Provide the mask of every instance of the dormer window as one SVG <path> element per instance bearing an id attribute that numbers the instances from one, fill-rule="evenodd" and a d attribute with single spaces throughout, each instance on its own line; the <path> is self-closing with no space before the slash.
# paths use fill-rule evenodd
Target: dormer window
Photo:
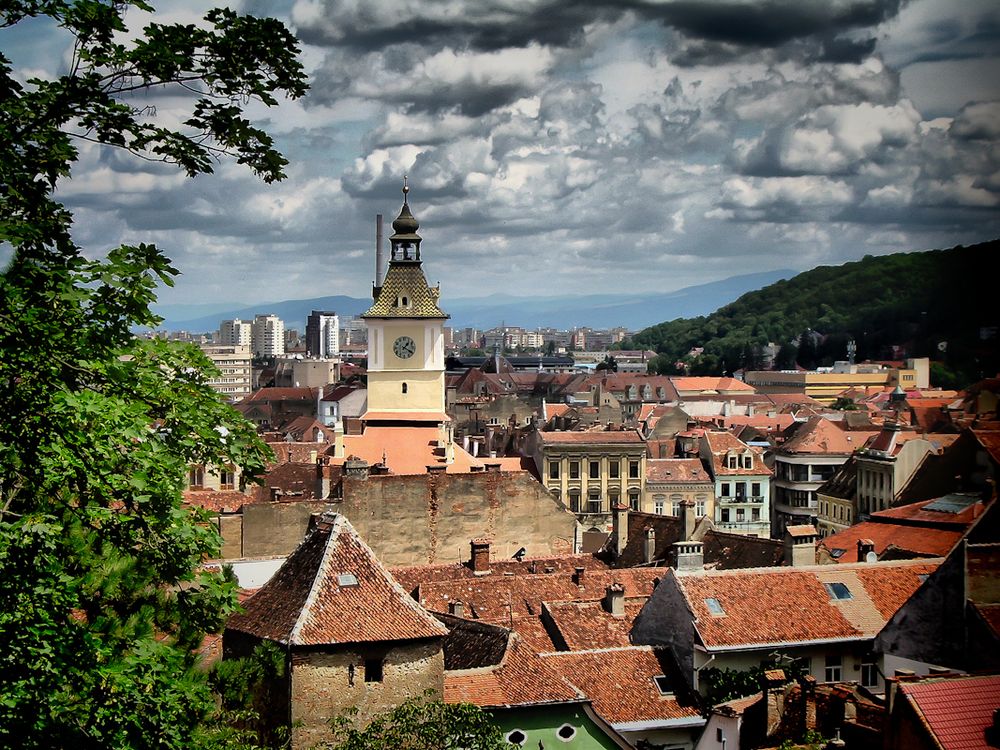
<path id="1" fill-rule="evenodd" d="M 751 452 L 745 452 L 742 457 L 742 468 L 749 469 L 753 467 L 753 458 Z"/>
<path id="2" fill-rule="evenodd" d="M 738 458 L 735 454 L 731 453 L 727 455 L 725 464 L 726 468 L 732 469 L 736 469 L 738 466 Z"/>
<path id="3" fill-rule="evenodd" d="M 410 307 L 410 297 L 406 294 L 401 294 L 396 297 L 394 304 L 395 307 L 407 309 Z"/>

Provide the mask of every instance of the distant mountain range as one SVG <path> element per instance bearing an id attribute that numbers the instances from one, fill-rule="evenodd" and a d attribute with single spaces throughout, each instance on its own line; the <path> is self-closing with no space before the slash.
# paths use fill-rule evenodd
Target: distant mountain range
<path id="1" fill-rule="evenodd" d="M 442 308 L 450 314 L 452 327 L 473 327 L 485 329 L 503 324 L 531 328 L 546 326 L 561 328 L 582 327 L 607 328 L 619 325 L 636 331 L 661 321 L 707 315 L 749 292 L 795 275 L 790 269 L 736 276 L 667 293 L 572 295 L 549 297 L 523 297 L 500 294 L 471 298 L 442 299 Z M 312 310 L 332 310 L 344 318 L 359 314 L 369 308 L 370 300 L 343 296 L 331 296 L 311 299 L 261 303 L 237 308 L 221 305 L 156 305 L 153 310 L 165 318 L 161 328 L 199 333 L 217 330 L 221 321 L 227 319 L 252 319 L 256 314 L 273 313 L 283 319 L 287 328 L 304 329 L 306 319 Z"/>

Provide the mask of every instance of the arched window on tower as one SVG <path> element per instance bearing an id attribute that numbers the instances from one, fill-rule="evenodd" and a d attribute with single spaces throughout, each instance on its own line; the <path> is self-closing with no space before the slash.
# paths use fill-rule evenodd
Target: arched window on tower
<path id="1" fill-rule="evenodd" d="M 402 383 L 402 393 L 405 394 L 408 392 L 408 386 L 406 382 Z"/>

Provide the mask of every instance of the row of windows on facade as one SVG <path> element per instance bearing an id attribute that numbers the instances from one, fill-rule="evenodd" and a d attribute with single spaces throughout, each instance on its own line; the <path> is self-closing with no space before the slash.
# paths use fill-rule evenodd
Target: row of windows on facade
<path id="1" fill-rule="evenodd" d="M 601 461 L 591 459 L 588 463 L 588 473 L 590 479 L 599 479 Z M 628 479 L 640 479 L 640 461 L 630 461 L 628 468 Z M 549 461 L 549 478 L 554 480 L 560 478 L 561 466 L 559 461 Z M 580 461 L 572 460 L 569 463 L 569 470 L 568 475 L 570 479 L 580 479 Z M 609 464 L 609 478 L 614 479 L 620 478 L 620 462 L 612 460 Z"/>
<path id="2" fill-rule="evenodd" d="M 820 514 L 826 518 L 835 521 L 841 521 L 849 525 L 851 521 L 852 516 L 850 507 L 843 504 L 833 504 L 827 501 L 821 501 L 819 505 Z"/>
<path id="3" fill-rule="evenodd" d="M 204 466 L 193 466 L 189 468 L 188 479 L 188 484 L 190 489 L 204 487 L 206 471 Z M 231 466 L 218 471 L 219 485 L 221 489 L 233 489 L 235 486 L 235 471 Z"/>
<path id="4" fill-rule="evenodd" d="M 748 451 L 741 454 L 731 452 L 727 454 L 723 462 L 724 467 L 730 469 L 739 469 L 737 468 L 749 469 L 753 468 L 753 454 Z"/>
<path id="5" fill-rule="evenodd" d="M 581 503 L 581 493 L 579 489 L 572 489 L 567 492 L 571 511 L 578 513 L 584 512 L 595 513 L 605 512 L 604 501 L 598 488 L 591 488 L 588 493 L 586 510 Z M 635 511 L 640 511 L 640 489 L 631 487 L 628 491 L 629 508 Z M 620 502 L 620 491 L 616 488 L 611 488 L 608 494 L 609 505 L 613 507 Z M 554 489 L 550 493 L 558 500 L 562 500 L 559 489 Z"/>
<path id="6" fill-rule="evenodd" d="M 757 502 L 762 502 L 763 498 L 761 482 L 751 482 L 749 499 L 747 493 L 747 482 L 722 482 L 720 485 L 720 497 L 725 498 L 735 497 L 739 501 L 747 501 L 748 499 Z M 730 491 L 735 487 L 735 494 Z"/>
<path id="7" fill-rule="evenodd" d="M 822 482 L 830 478 L 837 469 L 839 465 L 810 465 L 790 464 L 779 462 L 776 465 L 777 478 L 797 482 Z"/>
<path id="8" fill-rule="evenodd" d="M 705 516 L 707 512 L 707 501 L 705 495 L 698 495 L 695 501 L 695 513 L 697 517 Z M 665 510 L 667 499 L 664 495 L 653 495 L 654 512 L 659 515 L 663 515 Z M 682 496 L 674 494 L 670 496 L 670 500 L 671 514 L 676 517 L 680 517 Z"/>

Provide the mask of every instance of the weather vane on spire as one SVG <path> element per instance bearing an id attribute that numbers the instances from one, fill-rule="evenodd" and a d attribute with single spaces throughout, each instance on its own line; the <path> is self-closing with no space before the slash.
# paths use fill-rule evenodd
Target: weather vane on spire
<path id="1" fill-rule="evenodd" d="M 404 174 L 403 181 L 403 186 L 402 191 L 404 195 L 404 204 L 407 203 L 407 195 L 409 191 L 407 180 L 408 180 L 408 176 Z"/>

